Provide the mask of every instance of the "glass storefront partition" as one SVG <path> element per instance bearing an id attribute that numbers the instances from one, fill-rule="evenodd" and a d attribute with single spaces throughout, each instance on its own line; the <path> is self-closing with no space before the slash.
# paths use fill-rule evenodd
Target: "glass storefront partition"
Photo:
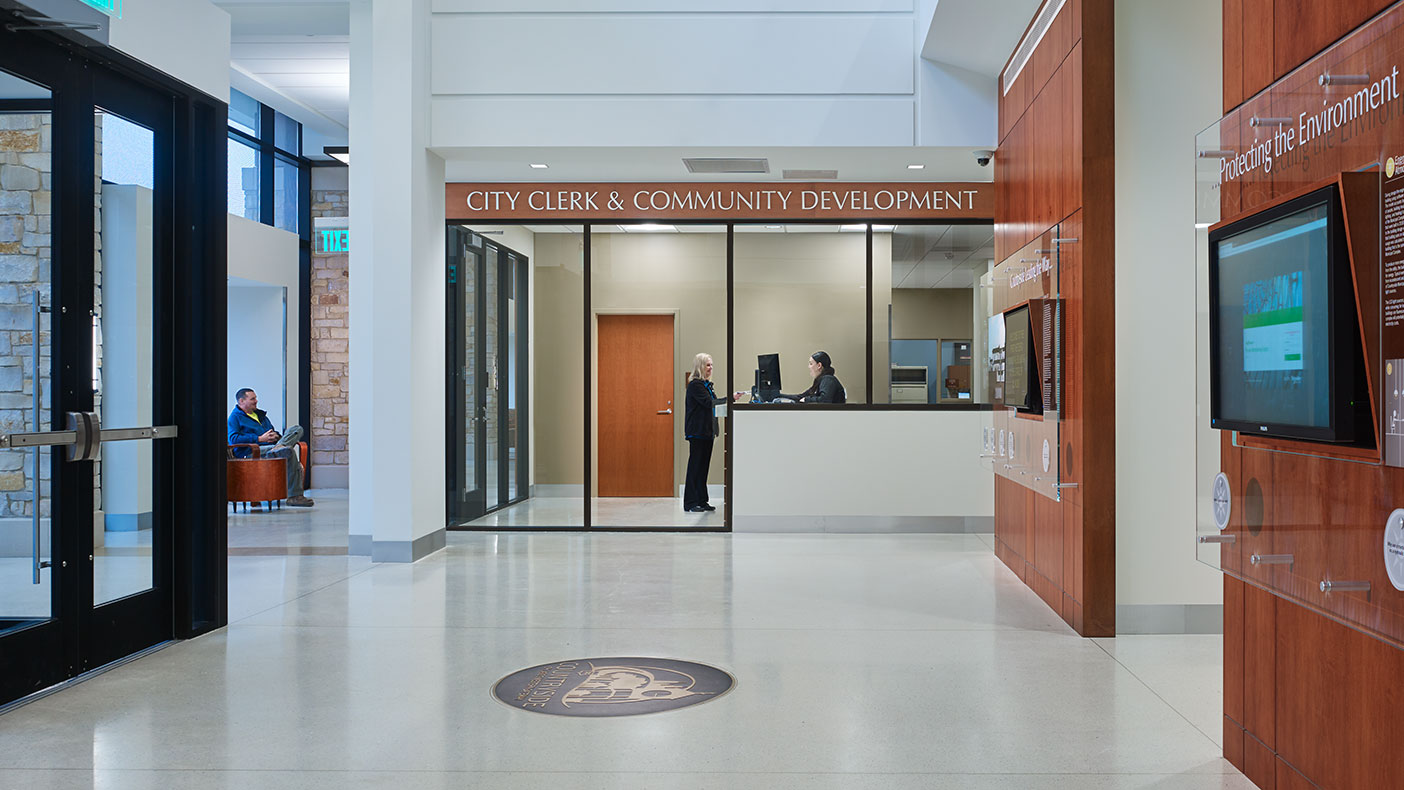
<path id="1" fill-rule="evenodd" d="M 593 337 L 592 501 L 591 526 L 600 527 L 722 528 L 723 440 L 700 435 L 689 440 L 687 392 L 698 354 L 710 355 L 712 388 L 718 397 L 727 397 L 731 385 L 725 380 L 727 328 L 727 229 L 726 225 L 600 224 L 591 226 L 591 302 Z M 690 461 L 699 484 L 705 478 L 709 495 L 686 498 L 697 512 L 686 512 L 683 494 Z M 725 406 L 718 406 L 718 426 L 726 423 Z"/>
<path id="2" fill-rule="evenodd" d="M 898 225 L 891 231 L 891 266 L 892 286 L 887 341 L 890 345 L 890 362 L 885 381 L 878 379 L 877 389 L 885 385 L 893 403 L 924 404 L 991 403 L 987 383 L 988 355 L 985 351 L 988 330 L 990 282 L 985 277 L 994 263 L 993 232 L 990 225 Z"/>
<path id="3" fill-rule="evenodd" d="M 734 334 L 736 389 L 749 392 L 745 400 L 813 401 L 815 376 L 809 364 L 813 353 L 826 352 L 849 404 L 869 403 L 867 384 L 868 347 L 867 225 L 794 224 L 737 225 L 734 244 Z M 757 378 L 757 371 L 770 364 L 770 355 L 778 355 L 778 380 L 771 381 L 764 370 Z M 886 368 L 886 349 L 873 360 Z"/>
<path id="4" fill-rule="evenodd" d="M 707 486 L 687 491 L 690 444 L 685 393 L 698 353 L 711 355 L 714 396 L 743 402 L 820 402 L 810 355 L 825 351 L 848 406 L 882 408 L 989 404 L 992 229 L 988 223 L 944 225 L 823 224 L 801 222 L 738 224 L 645 223 L 466 227 L 457 321 L 482 333 L 455 344 L 449 372 L 460 382 L 448 401 L 457 412 L 449 445 L 451 475 L 450 526 L 473 529 L 537 529 L 606 528 L 723 529 L 730 402 L 716 405 L 718 432 L 705 465 Z M 918 398 L 900 387 L 918 366 L 924 367 Z M 519 379 L 528 370 L 524 401 L 501 381 Z M 503 265 L 508 255 L 530 261 L 530 266 Z"/>

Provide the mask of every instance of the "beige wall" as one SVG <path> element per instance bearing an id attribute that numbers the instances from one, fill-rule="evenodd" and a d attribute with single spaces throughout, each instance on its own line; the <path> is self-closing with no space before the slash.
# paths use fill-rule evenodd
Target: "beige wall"
<path id="1" fill-rule="evenodd" d="M 533 485 L 583 485 L 584 422 L 580 383 L 584 368 L 583 351 L 583 236 L 579 234 L 536 234 L 533 259 L 534 291 L 532 344 L 533 356 L 532 397 Z"/>
<path id="2" fill-rule="evenodd" d="M 675 407 L 683 403 L 683 377 L 695 353 L 706 351 L 715 358 L 717 391 L 749 390 L 757 354 L 780 352 L 785 391 L 796 392 L 808 387 L 807 355 L 820 348 L 829 352 L 852 403 L 865 400 L 865 235 L 863 233 L 737 233 L 735 242 L 736 382 L 726 382 L 726 237 L 724 233 L 639 234 L 592 233 L 593 309 L 597 312 L 676 312 Z M 537 234 L 535 238 L 533 331 L 534 365 L 534 483 L 541 486 L 583 483 L 583 421 L 578 380 L 582 340 L 583 262 L 582 236 L 575 234 Z M 890 298 L 891 238 L 887 233 L 874 236 L 874 366 L 880 396 L 885 394 L 887 304 Z M 682 437 L 682 410 L 676 408 L 675 481 L 683 483 L 687 449 Z M 723 471 L 721 447 L 716 447 L 708 484 L 721 484 Z"/>
<path id="3" fill-rule="evenodd" d="M 739 389 L 749 390 L 757 354 L 780 353 L 783 390 L 797 394 L 812 383 L 807 367 L 809 354 L 821 349 L 828 352 L 851 403 L 866 401 L 866 242 L 864 233 L 737 233 L 735 241 L 735 352 Z M 874 313 L 874 375 L 882 391 L 880 372 L 887 368 L 886 309 L 891 288 L 891 239 L 889 233 L 874 236 L 874 287 L 876 294 Z"/>
<path id="4" fill-rule="evenodd" d="M 892 338 L 897 339 L 974 339 L 974 306 L 971 289 L 897 289 L 892 292 Z"/>
<path id="5" fill-rule="evenodd" d="M 681 485 L 685 477 L 688 446 L 683 437 L 685 373 L 691 370 L 694 355 L 703 351 L 713 356 L 715 388 L 720 396 L 729 391 L 726 379 L 726 233 L 652 234 L 592 233 L 592 307 L 596 315 L 635 312 L 675 312 L 674 393 L 674 485 Z M 723 453 L 719 443 L 714 450 L 708 477 L 709 486 L 723 483 Z"/>

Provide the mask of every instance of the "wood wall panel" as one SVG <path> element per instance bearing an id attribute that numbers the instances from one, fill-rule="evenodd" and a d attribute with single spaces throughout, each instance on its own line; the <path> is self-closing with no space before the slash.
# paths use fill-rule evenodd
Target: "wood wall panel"
<path id="1" fill-rule="evenodd" d="M 1276 716 L 1276 695 L 1272 692 L 1276 685 L 1276 648 L 1275 618 L 1278 598 L 1262 588 L 1247 583 L 1244 589 L 1244 611 L 1243 654 L 1244 676 L 1243 723 L 1246 730 L 1270 749 L 1275 748 Z"/>
<path id="2" fill-rule="evenodd" d="M 1276 790 L 1276 780 L 1277 756 L 1271 749 L 1250 734 L 1246 734 L 1244 741 L 1244 766 L 1243 773 L 1259 787 L 1263 790 Z"/>
<path id="3" fill-rule="evenodd" d="M 1226 114 L 1243 101 L 1243 0 L 1223 0 L 1223 42 L 1222 55 L 1223 77 L 1223 112 Z"/>
<path id="4" fill-rule="evenodd" d="M 1224 608 L 1223 707 L 1224 716 L 1236 727 L 1241 729 L 1244 721 L 1244 653 L 1245 583 L 1225 574 L 1224 579 Z M 1240 742 L 1236 748 L 1241 754 L 1242 746 Z"/>
<path id="5" fill-rule="evenodd" d="M 1276 772 L 1276 790 L 1320 790 L 1317 786 L 1296 770 L 1279 756 L 1277 761 Z"/>
<path id="6" fill-rule="evenodd" d="M 1052 228 L 1064 239 L 1077 239 L 1059 245 L 1060 292 L 1063 298 L 1063 408 L 1059 433 L 1062 480 L 1079 486 L 1064 490 L 1060 503 L 1037 494 L 1021 495 L 1016 484 L 996 478 L 996 552 L 1056 612 L 1084 636 L 1112 636 L 1115 632 L 1115 395 L 1114 234 L 1114 33 L 1112 0 L 1068 0 L 1022 74 L 1000 101 L 1001 146 L 996 159 L 996 256 L 1001 262 Z"/>
<path id="7" fill-rule="evenodd" d="M 1243 39 L 1242 75 L 1244 99 L 1253 96 L 1271 84 L 1275 78 L 1273 55 L 1274 20 L 1274 0 L 1241 0 L 1243 19 L 1241 26 Z"/>
<path id="8" fill-rule="evenodd" d="M 1273 57 L 1275 78 L 1284 76 L 1392 4 L 1392 0 L 1275 0 L 1275 13 L 1272 22 L 1274 40 Z"/>

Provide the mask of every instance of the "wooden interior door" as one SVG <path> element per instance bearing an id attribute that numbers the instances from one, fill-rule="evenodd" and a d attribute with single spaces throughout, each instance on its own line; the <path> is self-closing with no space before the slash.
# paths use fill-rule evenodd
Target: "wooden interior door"
<path id="1" fill-rule="evenodd" d="M 674 322 L 673 315 L 602 315 L 598 317 L 598 381 L 596 397 L 598 421 L 598 495 L 604 497 L 674 497 L 674 414 L 680 404 L 673 404 Z"/>

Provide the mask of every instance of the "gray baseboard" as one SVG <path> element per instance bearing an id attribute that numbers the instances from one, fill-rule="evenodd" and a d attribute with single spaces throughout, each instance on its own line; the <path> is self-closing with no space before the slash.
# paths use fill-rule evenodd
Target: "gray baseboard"
<path id="1" fill-rule="evenodd" d="M 403 563 L 414 562 L 446 547 L 446 529 L 441 528 L 412 541 L 372 541 L 370 554 L 372 562 L 399 562 Z"/>
<path id="2" fill-rule="evenodd" d="M 152 529 L 152 512 L 147 512 L 136 514 L 121 514 L 107 512 L 105 516 L 104 530 L 111 532 L 133 532 Z"/>
<path id="3" fill-rule="evenodd" d="M 1214 604 L 1195 604 L 1189 605 L 1164 604 L 1160 605 L 1118 605 L 1116 612 L 1116 633 L 1122 635 L 1175 634 L 1221 634 L 1223 630 L 1223 606 Z"/>
<path id="4" fill-rule="evenodd" d="M 348 534 L 348 554 L 354 556 L 364 556 L 368 557 L 372 556 L 373 539 L 371 535 Z"/>
<path id="5" fill-rule="evenodd" d="M 733 532 L 768 533 L 925 533 L 948 534 L 984 533 L 993 532 L 993 517 L 932 516 L 920 517 L 886 516 L 753 516 L 733 515 Z"/>
<path id="6" fill-rule="evenodd" d="M 309 476 L 316 489 L 344 489 L 349 488 L 349 466 L 341 465 L 311 465 Z"/>
<path id="7" fill-rule="evenodd" d="M 584 498 L 584 484 L 541 484 L 531 486 L 531 495 L 535 497 L 550 498 Z"/>

